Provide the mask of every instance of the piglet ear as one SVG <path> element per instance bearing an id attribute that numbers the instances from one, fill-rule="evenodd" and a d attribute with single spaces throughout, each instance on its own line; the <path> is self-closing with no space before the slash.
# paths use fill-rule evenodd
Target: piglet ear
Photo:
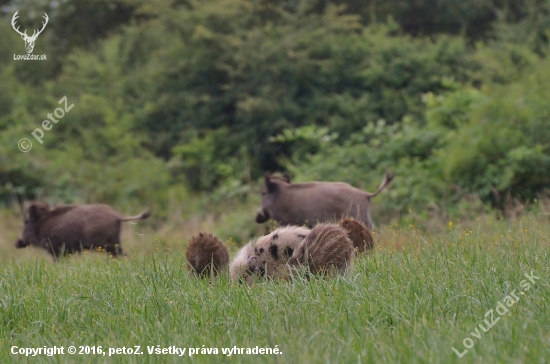
<path id="1" fill-rule="evenodd" d="M 252 256 L 251 258 L 250 256 L 247 262 L 247 266 L 248 270 L 252 271 L 256 268 L 257 258 L 256 256 Z"/>

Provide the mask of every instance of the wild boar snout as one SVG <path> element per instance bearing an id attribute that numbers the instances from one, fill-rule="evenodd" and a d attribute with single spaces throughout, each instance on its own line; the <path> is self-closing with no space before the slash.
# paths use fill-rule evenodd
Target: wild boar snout
<path id="1" fill-rule="evenodd" d="M 23 248 L 29 245 L 23 240 L 22 239 L 18 239 L 15 244 L 15 247 L 18 248 Z"/>
<path id="2" fill-rule="evenodd" d="M 262 208 L 259 208 L 256 217 L 256 222 L 259 223 L 263 223 L 269 220 L 270 217 L 268 211 Z"/>

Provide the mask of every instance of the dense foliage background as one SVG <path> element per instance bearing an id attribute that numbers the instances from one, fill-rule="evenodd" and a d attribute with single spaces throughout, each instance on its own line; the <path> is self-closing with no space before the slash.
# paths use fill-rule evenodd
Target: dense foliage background
<path id="1" fill-rule="evenodd" d="M 496 208 L 500 212 L 512 201 L 530 202 L 545 195 L 550 182 L 550 61 L 547 56 L 550 36 L 550 0 L 333 0 L 153 0 L 101 0 L 21 1 L 3 1 L 0 35 L 0 204 L 7 206 L 17 199 L 45 198 L 58 201 L 102 202 L 123 205 L 153 205 L 161 218 L 174 198 L 199 196 L 214 203 L 245 199 L 250 193 L 255 194 L 263 172 L 288 171 L 296 182 L 315 179 L 343 181 L 373 191 L 389 168 L 397 175 L 378 212 L 403 221 Z M 20 12 L 19 24 L 28 29 L 39 28 L 44 11 L 50 16 L 49 24 L 37 40 L 34 54 L 47 54 L 48 61 L 13 61 L 13 54 L 25 54 L 22 39 L 9 25 L 14 11 Z M 44 135 L 42 146 L 30 136 L 64 96 L 76 106 Z M 25 136 L 33 141 L 33 149 L 26 154 L 18 150 L 17 142 Z"/>

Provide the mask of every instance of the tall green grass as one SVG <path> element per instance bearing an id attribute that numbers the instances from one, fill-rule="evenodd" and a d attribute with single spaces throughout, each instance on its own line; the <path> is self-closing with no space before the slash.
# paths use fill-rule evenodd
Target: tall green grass
<path id="1" fill-rule="evenodd" d="M 262 282 L 250 288 L 230 282 L 227 274 L 211 281 L 197 279 L 187 271 L 183 248 L 159 249 L 117 260 L 98 253 L 91 253 L 64 259 L 54 264 L 48 257 L 30 256 L 26 259 L 4 260 L 0 268 L 0 362 L 26 362 L 26 357 L 9 353 L 12 346 L 24 347 L 65 346 L 65 354 L 51 357 L 41 355 L 31 358 L 29 362 L 125 362 L 277 363 L 546 363 L 550 357 L 549 263 L 550 225 L 544 217 L 531 216 L 513 222 L 484 219 L 447 227 L 445 231 L 431 233 L 413 226 L 406 228 L 385 227 L 376 234 L 377 250 L 369 256 L 356 259 L 353 269 L 344 277 L 295 281 L 291 283 Z M 540 278 L 489 331 L 476 338 L 470 334 L 485 319 L 484 315 L 515 288 L 517 293 L 524 274 L 532 271 Z M 106 353 L 109 348 L 141 346 L 142 355 L 71 355 L 66 353 L 69 345 L 80 346 L 101 346 Z M 148 355 L 147 346 L 192 348 L 218 348 L 219 355 Z M 222 355 L 221 348 L 243 347 L 279 348 L 280 355 Z M 460 359 L 451 348 L 464 351 L 463 340 L 468 337 L 473 338 L 474 346 Z"/>

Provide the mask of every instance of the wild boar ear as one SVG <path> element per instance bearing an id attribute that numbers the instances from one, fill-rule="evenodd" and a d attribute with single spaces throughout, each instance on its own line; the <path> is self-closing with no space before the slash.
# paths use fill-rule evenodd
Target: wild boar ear
<path id="1" fill-rule="evenodd" d="M 268 191 L 272 191 L 275 187 L 275 185 L 271 180 L 270 176 L 266 173 L 265 175 L 264 173 L 264 180 L 265 186 Z"/>
<path id="2" fill-rule="evenodd" d="M 40 205 L 34 204 L 32 204 L 29 208 L 29 217 L 31 221 L 36 221 L 41 219 L 47 212 L 48 211 L 46 207 Z"/>
<path id="3" fill-rule="evenodd" d="M 37 205 L 34 204 L 30 206 L 28 210 L 29 215 L 29 219 L 33 221 L 36 221 L 40 219 L 40 214 L 39 209 Z"/>

